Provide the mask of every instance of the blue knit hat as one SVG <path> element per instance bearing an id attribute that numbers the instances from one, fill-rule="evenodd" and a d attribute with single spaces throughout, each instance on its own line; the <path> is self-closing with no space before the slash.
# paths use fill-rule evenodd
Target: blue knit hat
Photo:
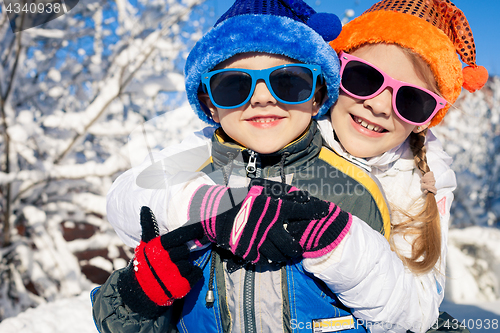
<path id="1" fill-rule="evenodd" d="M 212 125 L 219 125 L 214 122 L 208 109 L 198 101 L 198 97 L 201 81 L 201 75 L 225 60 L 237 54 L 252 52 L 260 52 L 286 56 L 301 62 L 321 66 L 328 93 L 328 99 L 321 107 L 316 118 L 326 114 L 337 98 L 340 78 L 339 73 L 339 62 L 336 54 L 327 42 L 336 38 L 341 30 L 341 22 L 335 14 L 317 13 L 302 0 L 236 0 L 232 7 L 217 21 L 214 27 L 197 42 L 188 57 L 185 65 L 186 89 L 188 99 L 200 119 Z"/>

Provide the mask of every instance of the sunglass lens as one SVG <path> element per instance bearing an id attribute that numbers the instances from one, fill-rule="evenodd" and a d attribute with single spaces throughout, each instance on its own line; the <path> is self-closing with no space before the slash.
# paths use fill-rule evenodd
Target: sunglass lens
<path id="1" fill-rule="evenodd" d="M 269 79 L 272 89 L 276 95 L 278 97 L 284 101 L 295 103 L 305 101 L 311 97 L 313 86 L 313 75 L 310 69 L 297 66 L 290 66 L 275 70 L 270 74 Z"/>
<path id="2" fill-rule="evenodd" d="M 236 106 L 244 102 L 249 95 L 252 87 L 252 79 L 250 75 L 244 72 L 232 71 L 226 71 L 228 72 L 223 72 L 213 75 L 210 81 L 210 85 L 213 101 L 217 104 L 223 107 L 231 107 Z"/>
<path id="3" fill-rule="evenodd" d="M 342 76 L 342 85 L 346 90 L 355 95 L 361 97 L 369 96 L 375 93 L 383 85 L 384 79 L 383 75 L 373 67 L 358 61 L 349 61 L 345 67 Z"/>
<path id="4" fill-rule="evenodd" d="M 399 113 L 403 118 L 415 123 L 421 123 L 426 122 L 436 108 L 437 102 L 435 98 L 426 92 L 416 88 L 407 86 L 403 86 L 398 91 L 396 98 L 396 106 Z"/>

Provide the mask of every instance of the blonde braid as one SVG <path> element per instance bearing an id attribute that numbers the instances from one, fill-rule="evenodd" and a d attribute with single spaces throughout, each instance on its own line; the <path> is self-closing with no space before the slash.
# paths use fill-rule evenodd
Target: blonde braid
<path id="1" fill-rule="evenodd" d="M 412 235 L 416 236 L 412 246 L 412 254 L 410 258 L 404 257 L 398 254 L 408 268 L 415 273 L 425 273 L 433 269 L 440 257 L 441 251 L 441 243 L 440 218 L 434 193 L 429 192 L 426 196 L 425 204 L 419 214 L 415 216 L 405 213 L 409 220 L 400 224 L 393 226 L 394 233 L 403 233 L 403 235 Z M 414 156 L 414 162 L 423 175 L 431 170 L 427 163 L 425 141 L 427 130 L 417 133 L 410 133 L 410 147 Z"/>
<path id="2" fill-rule="evenodd" d="M 423 175 L 430 171 L 429 167 L 427 163 L 426 154 L 425 140 L 427 129 L 418 133 L 412 132 L 410 136 L 410 147 L 413 153 L 415 165 L 416 165 Z"/>

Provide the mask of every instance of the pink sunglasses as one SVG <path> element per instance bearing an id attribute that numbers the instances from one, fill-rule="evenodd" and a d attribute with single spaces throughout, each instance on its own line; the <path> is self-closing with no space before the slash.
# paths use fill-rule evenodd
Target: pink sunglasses
<path id="1" fill-rule="evenodd" d="M 340 69 L 341 80 L 340 87 L 346 94 L 354 98 L 364 100 L 370 99 L 381 93 L 385 88 L 389 87 L 393 89 L 392 96 L 392 105 L 395 112 L 399 118 L 408 123 L 414 125 L 423 125 L 433 118 L 438 111 L 446 106 L 447 102 L 445 99 L 426 89 L 415 85 L 394 79 L 368 62 L 362 59 L 343 52 L 341 52 L 339 57 L 341 62 L 341 71 Z"/>

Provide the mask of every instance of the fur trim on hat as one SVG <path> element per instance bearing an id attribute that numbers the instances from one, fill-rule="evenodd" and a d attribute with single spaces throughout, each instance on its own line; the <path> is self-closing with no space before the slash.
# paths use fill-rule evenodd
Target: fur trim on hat
<path id="1" fill-rule="evenodd" d="M 420 55 L 423 60 L 427 62 L 434 74 L 440 93 L 450 104 L 454 103 L 460 94 L 463 82 L 462 66 L 452 42 L 442 31 L 431 24 L 415 16 L 397 12 L 380 10 L 380 11 L 366 13 L 355 19 L 344 26 L 338 38 L 329 43 L 338 52 L 342 51 L 349 52 L 365 44 L 385 43 L 398 45 L 409 49 Z M 437 113 L 431 121 L 430 127 L 437 125 L 443 118 L 451 105 L 448 105 Z"/>
<path id="2" fill-rule="evenodd" d="M 319 34 L 304 24 L 286 17 L 267 15 L 240 15 L 226 20 L 215 27 L 199 40 L 188 56 L 185 67 L 186 89 L 188 100 L 201 120 L 213 125 L 219 126 L 213 120 L 209 111 L 201 105 L 198 99 L 198 92 L 201 81 L 201 75 L 205 72 L 210 70 L 223 61 L 237 54 L 252 52 L 260 52 L 286 56 L 307 64 L 315 64 L 320 66 L 327 85 L 328 95 L 327 101 L 322 105 L 316 118 L 325 114 L 337 99 L 339 86 L 339 64 L 338 57 Z"/>

